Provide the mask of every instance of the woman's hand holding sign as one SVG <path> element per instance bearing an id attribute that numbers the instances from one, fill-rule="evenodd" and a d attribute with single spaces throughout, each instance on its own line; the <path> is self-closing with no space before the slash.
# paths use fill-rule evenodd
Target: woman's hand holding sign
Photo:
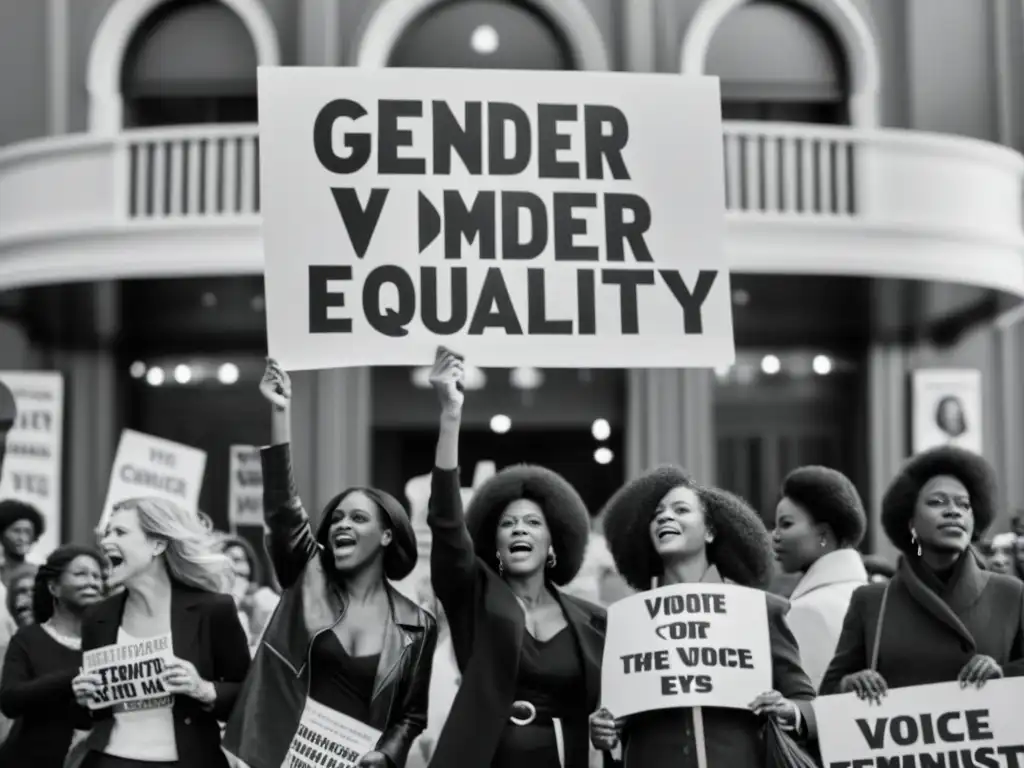
<path id="1" fill-rule="evenodd" d="M 71 685 L 73 694 L 77 704 L 84 708 L 88 708 L 103 685 L 102 679 L 99 674 L 92 672 L 87 672 L 80 670 L 79 674 L 73 679 Z"/>
<path id="2" fill-rule="evenodd" d="M 622 719 L 615 719 L 608 709 L 603 707 L 590 715 L 590 734 L 592 743 L 595 748 L 602 751 L 611 751 L 619 744 L 623 723 Z"/>
<path id="3" fill-rule="evenodd" d="M 1003 670 L 995 660 L 989 656 L 978 654 L 973 657 L 963 668 L 957 677 L 962 689 L 970 685 L 974 685 L 981 689 L 989 679 L 1003 678 Z"/>
<path id="4" fill-rule="evenodd" d="M 887 684 L 885 680 L 876 670 L 862 670 L 843 677 L 840 683 L 839 690 L 843 693 L 855 693 L 860 699 L 879 704 L 887 692 Z"/>
<path id="5" fill-rule="evenodd" d="M 216 690 L 213 684 L 201 677 L 193 664 L 183 659 L 175 658 L 168 662 L 161 676 L 161 680 L 168 693 L 188 696 L 207 706 L 211 706 L 216 698 Z"/>

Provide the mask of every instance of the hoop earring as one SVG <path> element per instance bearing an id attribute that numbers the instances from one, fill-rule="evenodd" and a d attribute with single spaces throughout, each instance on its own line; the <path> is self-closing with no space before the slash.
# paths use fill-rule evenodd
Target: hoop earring
<path id="1" fill-rule="evenodd" d="M 503 577 L 504 571 L 504 566 L 499 552 L 496 550 L 496 557 L 498 565 L 498 572 L 500 577 Z"/>
<path id="2" fill-rule="evenodd" d="M 555 567 L 557 563 L 557 556 L 553 548 L 549 553 L 547 560 L 547 565 L 549 569 Z"/>
<path id="3" fill-rule="evenodd" d="M 911 529 L 911 540 L 913 544 L 916 544 L 916 553 L 919 558 L 922 554 L 922 549 L 915 529 Z"/>

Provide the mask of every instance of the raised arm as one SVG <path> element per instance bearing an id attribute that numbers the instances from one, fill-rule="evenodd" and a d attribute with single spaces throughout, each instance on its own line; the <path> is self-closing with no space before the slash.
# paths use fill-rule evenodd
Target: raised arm
<path id="1" fill-rule="evenodd" d="M 293 585 L 300 577 L 307 564 L 318 550 L 309 517 L 302 505 L 293 476 L 290 452 L 290 427 L 291 383 L 287 373 L 273 360 L 268 360 L 267 368 L 260 385 L 261 394 L 271 403 L 271 445 L 261 450 L 264 491 L 264 517 L 268 532 L 266 538 L 267 548 L 278 582 L 285 589 Z"/>
<path id="2" fill-rule="evenodd" d="M 462 384 L 464 373 L 463 362 L 460 356 L 443 348 L 439 348 L 430 380 L 441 402 L 441 418 L 432 479 L 432 488 L 427 520 L 432 533 L 431 561 L 431 579 L 435 591 L 447 610 L 464 595 L 464 591 L 472 586 L 476 562 L 474 548 L 465 524 L 459 473 L 458 445 L 464 395 Z"/>

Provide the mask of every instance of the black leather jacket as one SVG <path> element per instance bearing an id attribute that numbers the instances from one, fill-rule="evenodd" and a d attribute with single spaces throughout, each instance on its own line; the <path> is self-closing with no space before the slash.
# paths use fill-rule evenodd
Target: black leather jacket
<path id="1" fill-rule="evenodd" d="M 309 657 L 313 638 L 338 622 L 346 609 L 337 590 L 327 579 L 319 555 L 319 546 L 308 516 L 299 500 L 292 474 L 288 445 L 276 445 L 262 450 L 265 517 L 268 528 L 268 549 L 283 592 L 281 602 L 266 628 L 224 736 L 224 747 L 252 768 L 281 768 L 307 699 L 310 671 Z M 437 635 L 436 622 L 430 614 L 389 586 L 392 610 L 371 701 L 368 725 L 383 732 L 377 746 L 395 768 L 404 767 L 411 743 L 426 727 L 429 681 Z M 330 515 L 326 509 L 319 526 L 329 525 Z"/>

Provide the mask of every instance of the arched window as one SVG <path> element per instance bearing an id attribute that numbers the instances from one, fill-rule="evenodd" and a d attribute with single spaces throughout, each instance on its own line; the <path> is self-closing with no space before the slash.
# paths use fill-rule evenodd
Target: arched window
<path id="1" fill-rule="evenodd" d="M 705 72 L 721 77 L 723 119 L 731 120 L 755 120 L 828 124 L 848 124 L 849 77 L 846 57 L 837 35 L 821 18 L 796 4 L 770 0 L 753 0 L 728 15 L 715 32 L 708 51 Z"/>
<path id="2" fill-rule="evenodd" d="M 125 105 L 124 122 L 126 127 L 216 123 L 257 122 L 257 53 L 252 37 L 243 22 L 228 6 L 215 0 L 177 0 L 161 5 L 139 26 L 127 50 L 122 70 L 122 91 Z"/>
<path id="3" fill-rule="evenodd" d="M 560 29 L 540 11 L 527 3 L 492 0 L 450 0 L 432 7 L 407 27 L 393 49 L 389 62 L 393 67 L 414 67 L 567 70 L 577 69 L 571 47 Z"/>

